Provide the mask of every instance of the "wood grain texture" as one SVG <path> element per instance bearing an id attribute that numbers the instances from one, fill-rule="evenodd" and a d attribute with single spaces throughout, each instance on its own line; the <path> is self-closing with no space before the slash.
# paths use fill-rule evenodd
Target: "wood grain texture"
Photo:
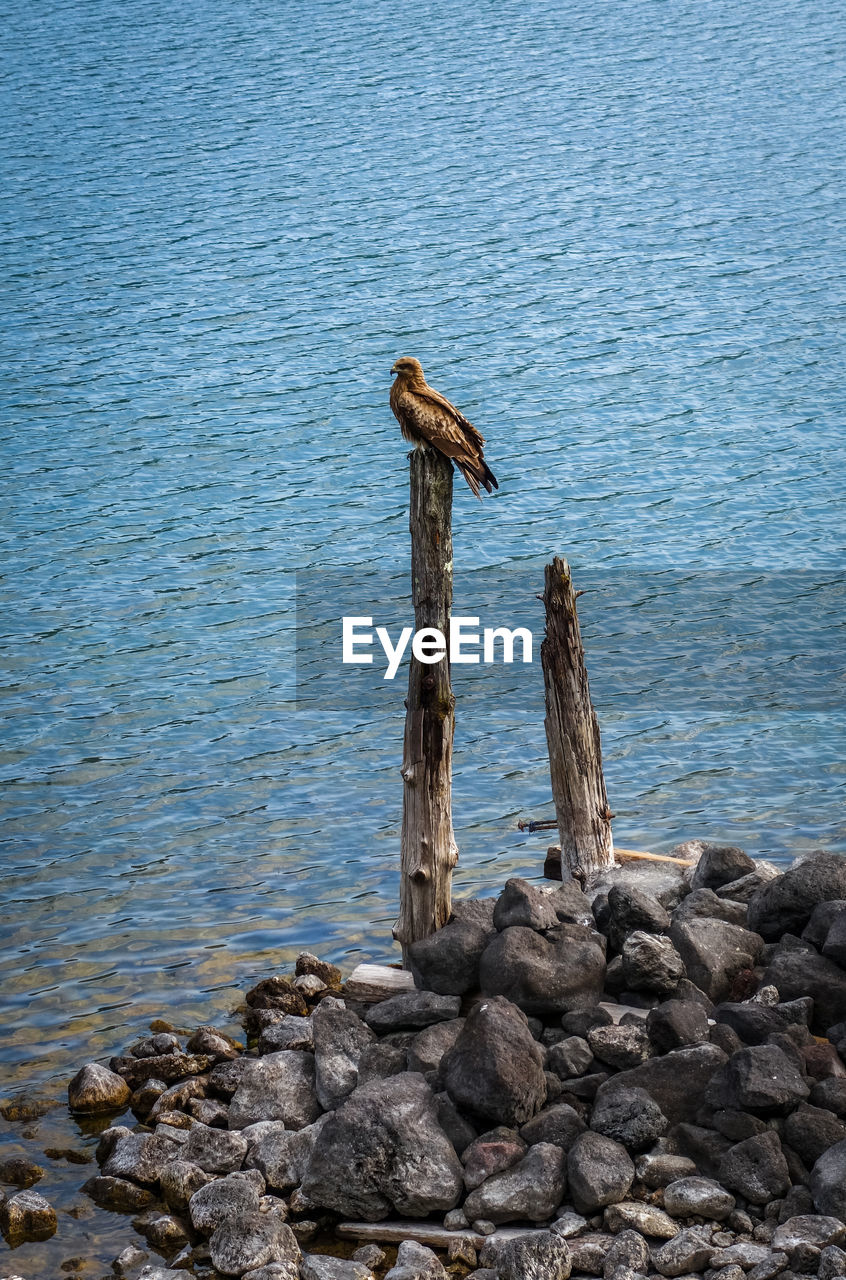
<path id="1" fill-rule="evenodd" d="M 545 686 L 546 717 L 545 722 L 552 788 L 562 854 L 562 876 L 584 880 L 614 863 L 611 817 L 604 783 L 599 725 L 592 705 L 570 570 L 566 561 L 557 557 L 545 569 L 546 634 L 540 650 Z"/>
<path id="2" fill-rule="evenodd" d="M 454 728 L 454 704 L 448 655 L 435 664 L 424 664 L 412 655 L 410 663 L 402 769 L 404 787 L 401 850 L 400 909 L 393 936 L 402 944 L 404 961 L 409 943 L 427 936 L 447 922 L 451 912 L 451 877 L 458 858 L 451 813 L 452 755 Z M 452 546 L 451 523 L 453 471 L 449 458 L 429 447 L 415 449 L 410 458 L 410 515 L 412 595 L 416 631 L 435 627 L 448 639 L 452 596 Z"/>

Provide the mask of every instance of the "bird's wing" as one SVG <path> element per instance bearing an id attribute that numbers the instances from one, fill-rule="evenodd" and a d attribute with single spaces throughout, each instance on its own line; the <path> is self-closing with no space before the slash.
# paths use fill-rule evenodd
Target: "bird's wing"
<path id="1" fill-rule="evenodd" d="M 434 447 L 451 457 L 468 452 L 475 454 L 484 447 L 484 437 L 447 398 L 427 385 L 425 389 L 415 388 L 413 396 L 416 403 L 416 415 L 419 419 L 421 433 L 426 435 Z"/>

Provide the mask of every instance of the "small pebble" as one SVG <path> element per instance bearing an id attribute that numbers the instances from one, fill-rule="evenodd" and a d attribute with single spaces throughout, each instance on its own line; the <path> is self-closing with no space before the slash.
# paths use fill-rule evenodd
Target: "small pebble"
<path id="1" fill-rule="evenodd" d="M 473 1232 L 479 1235 L 485 1236 L 489 1236 L 495 1233 L 496 1227 L 494 1223 L 488 1220 L 477 1219 L 471 1224 Z"/>

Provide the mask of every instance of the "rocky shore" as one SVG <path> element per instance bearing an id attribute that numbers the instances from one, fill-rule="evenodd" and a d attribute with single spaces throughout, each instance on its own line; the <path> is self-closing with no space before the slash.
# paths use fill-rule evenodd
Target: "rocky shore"
<path id="1" fill-rule="evenodd" d="M 134 1280 L 228 1277 L 269 1280 L 444 1280 L 447 1275 L 485 1280 L 630 1280 L 702 1276 L 707 1280 L 787 1280 L 846 1276 L 846 859 L 819 852 L 781 872 L 735 848 L 693 841 L 673 852 L 693 865 L 670 870 L 616 869 L 585 895 L 575 884 L 543 885 L 511 879 L 498 898 L 458 902 L 449 925 L 410 950 L 415 988 L 374 1003 L 345 983 L 335 967 L 303 953 L 293 974 L 269 977 L 246 995 L 246 1048 L 209 1026 L 187 1037 L 159 1030 L 105 1066 L 90 1062 L 69 1083 L 69 1107 L 77 1116 L 136 1118 L 103 1129 L 87 1193 L 98 1205 L 130 1216 L 135 1233 L 111 1267 Z M 10 1245 L 56 1230 L 56 1212 L 37 1190 L 0 1192 L 0 1226 Z M 339 1230 L 351 1258 L 322 1252 Z"/>

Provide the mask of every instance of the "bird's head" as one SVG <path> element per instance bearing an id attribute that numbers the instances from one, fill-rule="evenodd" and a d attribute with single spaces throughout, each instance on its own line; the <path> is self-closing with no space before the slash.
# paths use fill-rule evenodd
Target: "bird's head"
<path id="1" fill-rule="evenodd" d="M 425 381 L 423 370 L 421 364 L 416 358 L 410 357 L 402 357 L 396 360 L 390 371 L 393 375 L 413 381 Z"/>

